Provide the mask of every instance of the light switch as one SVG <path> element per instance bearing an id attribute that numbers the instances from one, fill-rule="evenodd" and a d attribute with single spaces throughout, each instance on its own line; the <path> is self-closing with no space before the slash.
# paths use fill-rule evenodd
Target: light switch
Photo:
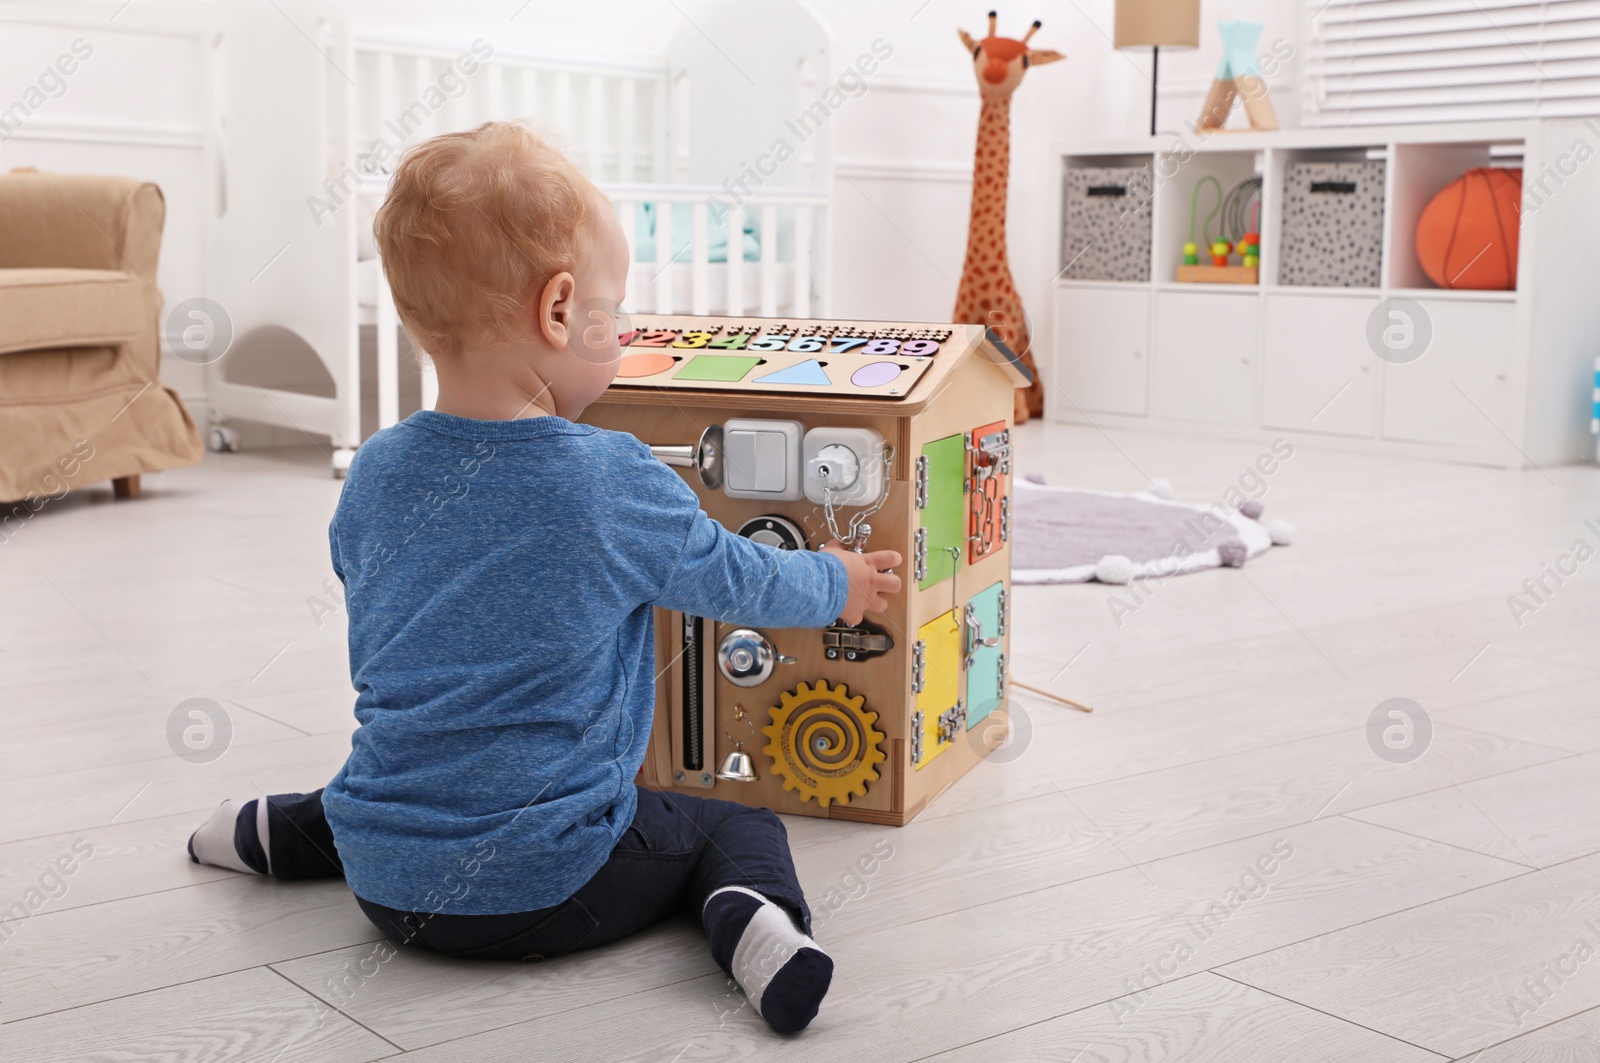
<path id="1" fill-rule="evenodd" d="M 800 422 L 756 419 L 731 419 L 724 423 L 725 493 L 731 497 L 792 501 L 801 498 L 800 452 L 803 428 Z"/>

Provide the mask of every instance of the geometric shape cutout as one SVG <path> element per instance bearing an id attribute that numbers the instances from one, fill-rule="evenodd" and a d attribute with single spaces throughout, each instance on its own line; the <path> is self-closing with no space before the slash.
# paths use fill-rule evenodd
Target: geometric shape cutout
<path id="1" fill-rule="evenodd" d="M 809 359 L 758 378 L 752 382 L 760 384 L 830 386 L 832 382 L 824 370 L 822 363 L 815 359 Z"/>
<path id="2" fill-rule="evenodd" d="M 673 376 L 675 380 L 732 382 L 742 380 L 752 369 L 764 360 L 755 356 L 697 355 Z"/>
<path id="3" fill-rule="evenodd" d="M 616 374 L 618 378 L 633 378 L 651 376 L 664 372 L 673 367 L 677 360 L 670 355 L 649 353 L 623 355 Z"/>
<path id="4" fill-rule="evenodd" d="M 889 383 L 898 377 L 902 370 L 897 363 L 886 361 L 876 361 L 868 364 L 856 370 L 851 377 L 851 383 L 858 387 L 876 387 Z"/>

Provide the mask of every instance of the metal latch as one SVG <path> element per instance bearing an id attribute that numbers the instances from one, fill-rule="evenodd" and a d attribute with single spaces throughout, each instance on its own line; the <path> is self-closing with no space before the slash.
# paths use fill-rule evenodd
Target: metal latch
<path id="1" fill-rule="evenodd" d="M 991 648 L 1000 646 L 1002 641 L 999 635 L 985 636 L 974 605 L 970 601 L 962 608 L 961 617 L 964 638 L 963 669 L 970 669 L 975 659 L 975 650 L 980 647 Z"/>
<path id="2" fill-rule="evenodd" d="M 826 658 L 836 660 L 841 656 L 850 661 L 866 659 L 882 655 L 894 647 L 893 639 L 884 631 L 863 625 L 855 627 L 837 625 L 823 629 L 822 638 Z"/>
<path id="3" fill-rule="evenodd" d="M 953 707 L 940 715 L 939 720 L 939 738 L 941 742 L 952 742 L 965 726 L 967 714 L 966 709 L 962 701 L 958 700 Z"/>
<path id="4" fill-rule="evenodd" d="M 929 459 L 927 455 L 919 455 L 916 465 L 915 480 L 915 509 L 924 510 L 928 504 L 929 482 Z"/>
<path id="5" fill-rule="evenodd" d="M 927 574 L 927 530 L 919 527 L 914 538 L 913 576 L 919 581 L 925 578 Z"/>
<path id="6" fill-rule="evenodd" d="M 912 764 L 920 764 L 923 753 L 923 728 L 924 722 L 923 713 L 919 710 L 913 713 L 911 720 L 911 733 L 910 738 L 911 758 Z"/>
<path id="7" fill-rule="evenodd" d="M 913 693 L 919 693 L 923 691 L 925 683 L 926 655 L 926 645 L 924 640 L 919 639 L 914 644 L 912 652 L 912 681 L 911 688 Z"/>

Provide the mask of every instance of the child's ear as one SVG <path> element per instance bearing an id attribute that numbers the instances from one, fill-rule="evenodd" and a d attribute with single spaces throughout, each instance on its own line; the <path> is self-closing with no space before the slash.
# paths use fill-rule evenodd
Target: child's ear
<path id="1" fill-rule="evenodd" d="M 573 326 L 575 282 L 572 273 L 562 272 L 550 278 L 541 292 L 537 306 L 536 329 L 554 349 L 563 349 L 567 346 Z"/>

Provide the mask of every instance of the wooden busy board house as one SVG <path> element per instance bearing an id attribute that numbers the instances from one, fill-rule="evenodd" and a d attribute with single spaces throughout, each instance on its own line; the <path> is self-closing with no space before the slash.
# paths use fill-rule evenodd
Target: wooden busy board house
<path id="1" fill-rule="evenodd" d="M 833 539 L 904 554 L 903 588 L 883 615 L 869 614 L 861 626 L 811 630 L 756 629 L 657 610 L 657 711 L 640 781 L 650 787 L 716 797 L 787 812 L 902 825 L 1007 737 L 1007 680 L 1012 392 L 1031 380 L 1014 355 L 979 326 L 635 315 L 626 333 L 618 378 L 585 420 L 634 434 L 685 475 L 707 513 L 730 530 L 782 548 L 814 549 Z"/>

